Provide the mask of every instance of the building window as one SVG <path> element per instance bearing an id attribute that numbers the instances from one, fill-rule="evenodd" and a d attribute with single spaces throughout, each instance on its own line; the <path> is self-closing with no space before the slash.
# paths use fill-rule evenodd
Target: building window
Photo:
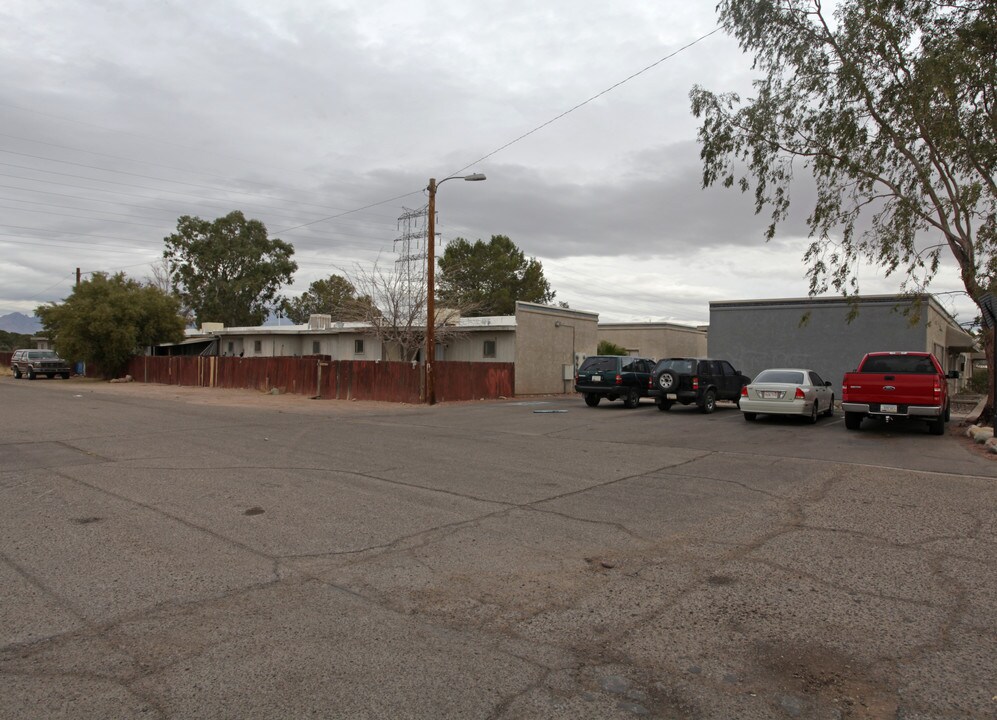
<path id="1" fill-rule="evenodd" d="M 355 339 L 354 344 L 354 355 L 364 355 L 364 339 Z"/>
<path id="2" fill-rule="evenodd" d="M 228 342 L 227 345 L 227 351 L 230 355 L 234 353 L 234 342 Z"/>
<path id="3" fill-rule="evenodd" d="M 312 346 L 312 354 L 316 355 L 321 354 L 321 345 L 320 341 L 313 341 Z"/>
<path id="4" fill-rule="evenodd" d="M 496 340 L 485 340 L 483 344 L 483 358 L 496 358 Z"/>
<path id="5" fill-rule="evenodd" d="M 257 354 L 261 354 L 262 352 L 262 341 L 260 340 L 255 340 L 254 343 L 254 353 Z"/>

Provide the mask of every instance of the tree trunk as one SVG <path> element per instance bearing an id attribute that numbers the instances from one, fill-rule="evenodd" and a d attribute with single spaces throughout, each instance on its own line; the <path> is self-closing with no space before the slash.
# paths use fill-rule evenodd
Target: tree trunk
<path id="1" fill-rule="evenodd" d="M 994 347 L 995 328 L 984 329 L 983 343 L 987 366 L 988 381 L 987 384 L 987 401 L 978 421 L 979 425 L 986 425 L 993 424 L 994 418 L 994 401 L 995 379 L 995 345 Z"/>

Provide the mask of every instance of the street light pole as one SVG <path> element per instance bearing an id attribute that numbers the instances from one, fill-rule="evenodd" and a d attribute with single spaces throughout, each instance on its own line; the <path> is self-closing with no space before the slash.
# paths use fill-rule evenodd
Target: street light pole
<path id="1" fill-rule="evenodd" d="M 434 178 L 430 178 L 427 188 L 428 195 L 427 250 L 427 278 L 426 327 L 425 336 L 426 340 L 425 357 L 425 402 L 430 405 L 435 403 L 435 386 L 432 366 L 435 359 L 435 202 L 437 189 L 440 184 L 451 179 L 462 179 L 466 181 L 483 181 L 487 177 L 481 173 L 474 173 L 466 176 L 450 176 L 438 182 Z"/>

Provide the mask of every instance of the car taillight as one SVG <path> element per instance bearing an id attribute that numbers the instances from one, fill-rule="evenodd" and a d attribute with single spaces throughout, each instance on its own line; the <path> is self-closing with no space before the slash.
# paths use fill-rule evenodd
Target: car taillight
<path id="1" fill-rule="evenodd" d="M 805 399 L 805 394 L 801 387 L 797 387 L 795 391 L 795 396 L 794 394 L 795 399 L 801 400 Z"/>
<path id="2" fill-rule="evenodd" d="M 743 386 L 740 393 L 741 397 L 748 397 L 748 393 L 747 386 Z"/>
<path id="3" fill-rule="evenodd" d="M 936 395 L 940 395 L 941 391 L 939 380 L 936 378 L 934 382 L 934 394 Z"/>
<path id="4" fill-rule="evenodd" d="M 618 373 L 615 378 L 615 384 L 618 385 L 622 385 L 622 376 Z"/>
<path id="5" fill-rule="evenodd" d="M 648 382 L 648 387 L 649 389 L 653 388 L 653 384 L 652 379 L 653 378 L 649 377 Z"/>
<path id="6" fill-rule="evenodd" d="M 693 377 L 692 380 L 692 384 L 693 390 L 698 390 L 699 388 L 699 381 L 698 377 Z"/>

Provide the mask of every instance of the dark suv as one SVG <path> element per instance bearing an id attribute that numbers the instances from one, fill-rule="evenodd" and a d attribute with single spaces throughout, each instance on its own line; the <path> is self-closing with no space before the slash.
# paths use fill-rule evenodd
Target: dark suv
<path id="1" fill-rule="evenodd" d="M 654 396 L 659 410 L 666 411 L 676 402 L 686 405 L 696 403 L 704 413 L 713 413 L 717 400 L 728 400 L 738 403 L 740 398 L 741 388 L 750 383 L 750 378 L 743 375 L 727 361 L 701 358 L 667 358 L 659 361 L 653 370 L 650 395 Z"/>
<path id="2" fill-rule="evenodd" d="M 50 378 L 59 375 L 65 379 L 69 379 L 71 372 L 70 364 L 53 351 L 49 350 L 23 349 L 17 349 L 11 357 L 11 369 L 15 378 L 20 378 L 24 375 L 33 380 L 38 375 L 45 375 Z"/>
<path id="3" fill-rule="evenodd" d="M 574 389 L 583 394 L 586 404 L 592 407 L 597 406 L 602 398 L 613 400 L 623 397 L 626 408 L 636 408 L 639 404 L 640 398 L 648 395 L 650 377 L 654 364 L 653 360 L 643 357 L 615 356 L 592 356 L 585 359 L 576 373 Z"/>

